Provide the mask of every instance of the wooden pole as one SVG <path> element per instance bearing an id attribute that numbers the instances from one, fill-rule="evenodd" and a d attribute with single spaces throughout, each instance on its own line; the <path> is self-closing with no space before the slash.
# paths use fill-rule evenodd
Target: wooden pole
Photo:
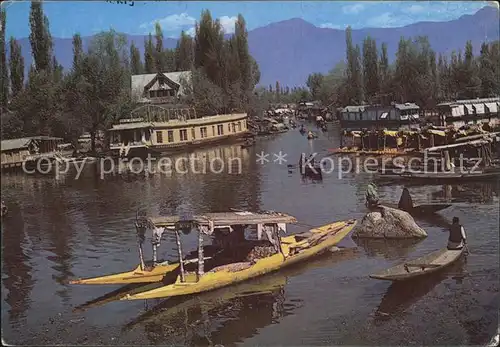
<path id="1" fill-rule="evenodd" d="M 138 248 L 139 246 L 139 252 L 140 262 L 141 270 L 144 271 L 145 269 L 144 257 L 143 255 L 142 242 L 139 242 Z"/>
<path id="2" fill-rule="evenodd" d="M 177 247 L 178 251 L 179 262 L 180 266 L 180 272 L 181 282 L 185 282 L 184 267 L 182 251 L 182 249 L 180 240 L 180 236 L 178 230 L 176 229 L 175 231 Z"/>
<path id="3" fill-rule="evenodd" d="M 204 273 L 204 263 L 203 244 L 203 234 L 200 227 L 198 227 L 198 276 L 198 282 Z"/>
<path id="4" fill-rule="evenodd" d="M 157 245 L 155 244 L 153 244 L 153 265 L 154 267 L 157 263 Z"/>

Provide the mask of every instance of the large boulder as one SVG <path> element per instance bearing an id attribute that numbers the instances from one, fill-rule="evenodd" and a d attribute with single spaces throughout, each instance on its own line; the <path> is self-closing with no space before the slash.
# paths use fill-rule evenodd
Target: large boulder
<path id="1" fill-rule="evenodd" d="M 419 238 L 423 238 L 427 237 L 427 233 L 417 225 L 411 215 L 404 211 L 380 205 L 377 209 L 372 211 L 365 215 L 361 222 L 352 235 L 353 238 L 374 238 L 397 239 Z"/>

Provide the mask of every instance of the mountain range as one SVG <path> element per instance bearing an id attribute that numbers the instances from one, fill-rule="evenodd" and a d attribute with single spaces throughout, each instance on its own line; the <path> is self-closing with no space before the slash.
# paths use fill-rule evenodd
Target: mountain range
<path id="1" fill-rule="evenodd" d="M 320 28 L 300 18 L 294 18 L 251 30 L 248 34 L 250 52 L 259 65 L 261 73 L 260 86 L 274 85 L 277 80 L 281 86 L 304 86 L 309 74 L 317 72 L 326 73 L 340 61 L 345 59 L 345 30 Z M 420 22 L 397 28 L 374 28 L 352 29 L 353 42 L 361 46 L 363 39 L 368 35 L 375 39 L 380 47 L 382 41 L 386 43 L 390 59 L 393 60 L 401 37 L 427 36 L 432 48 L 438 53 L 449 54 L 454 50 L 463 50 L 466 42 L 472 41 L 475 53 L 478 54 L 482 43 L 499 40 L 499 9 L 491 6 L 486 6 L 472 15 L 464 15 L 457 19 L 445 22 Z M 54 51 L 57 59 L 66 69 L 72 65 L 72 38 L 54 38 Z M 31 51 L 28 37 L 19 39 L 27 68 L 31 63 Z M 145 36 L 127 35 L 129 43 L 134 42 L 143 54 Z M 164 47 L 175 48 L 177 39 L 165 38 Z M 82 37 L 84 49 L 88 46 L 92 37 Z"/>

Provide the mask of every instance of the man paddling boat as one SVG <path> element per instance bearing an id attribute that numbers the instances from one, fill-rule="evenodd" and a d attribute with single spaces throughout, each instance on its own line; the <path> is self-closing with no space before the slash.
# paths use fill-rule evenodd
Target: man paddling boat
<path id="1" fill-rule="evenodd" d="M 465 231 L 463 227 L 459 222 L 459 218 L 457 217 L 453 217 L 452 224 L 449 230 L 450 232 L 448 242 L 448 247 L 447 245 L 448 250 L 459 250 L 466 246 L 467 241 L 466 240 L 466 235 Z"/>

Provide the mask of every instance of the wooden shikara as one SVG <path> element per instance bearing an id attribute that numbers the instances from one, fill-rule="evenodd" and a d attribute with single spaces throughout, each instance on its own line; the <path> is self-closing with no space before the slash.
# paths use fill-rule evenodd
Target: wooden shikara
<path id="1" fill-rule="evenodd" d="M 446 248 L 441 249 L 419 258 L 390 268 L 371 275 L 370 278 L 394 281 L 402 281 L 436 272 L 446 267 L 456 261 L 461 256 L 465 249 L 465 247 L 459 250 L 449 250 Z"/>

